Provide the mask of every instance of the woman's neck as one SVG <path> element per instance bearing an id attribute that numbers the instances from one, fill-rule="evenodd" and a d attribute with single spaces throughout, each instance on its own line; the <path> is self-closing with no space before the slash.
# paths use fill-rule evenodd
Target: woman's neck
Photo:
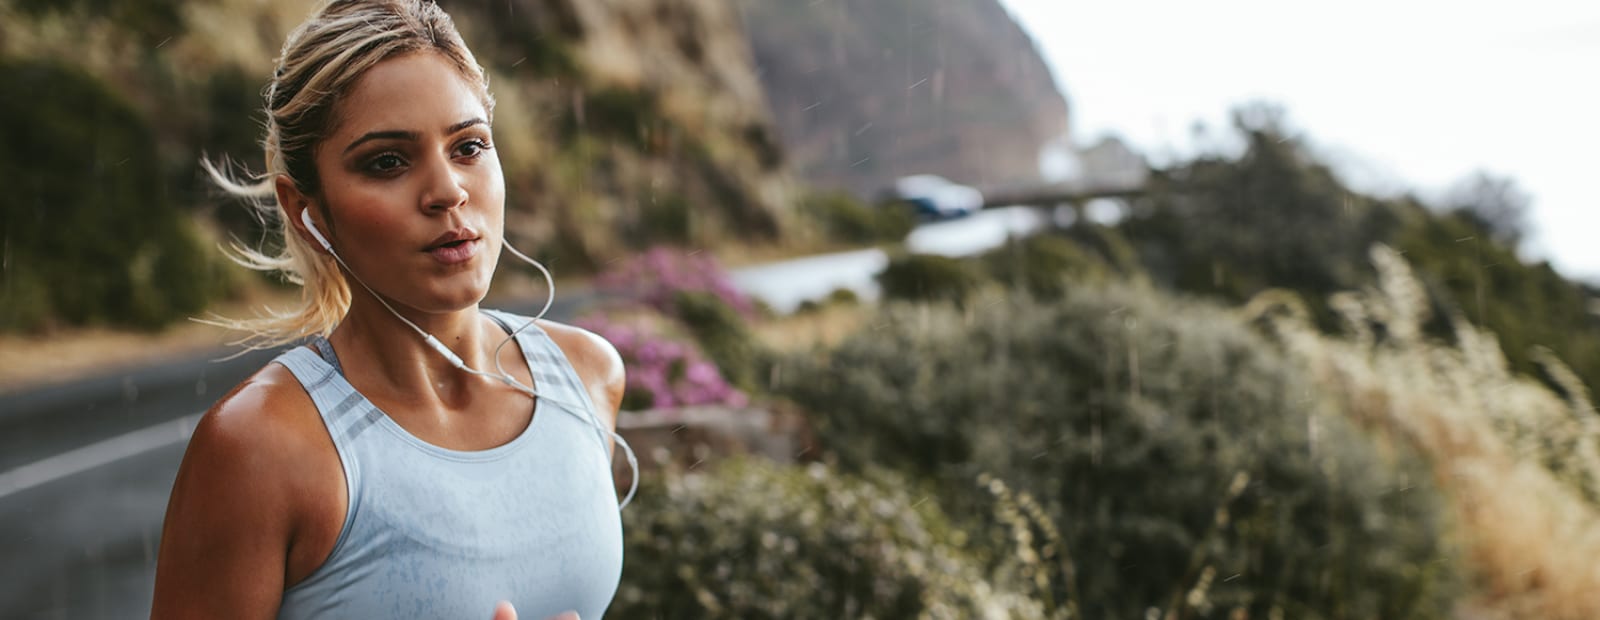
<path id="1" fill-rule="evenodd" d="M 368 294 L 356 294 L 349 311 L 329 339 L 346 359 L 344 363 L 364 381 L 375 382 L 388 393 L 412 399 L 451 401 L 485 379 L 455 368 L 444 356 L 426 344 L 423 338 Z M 455 312 L 440 314 L 408 312 L 406 318 L 460 357 L 470 367 L 481 370 L 492 366 L 493 333 L 475 305 Z"/>

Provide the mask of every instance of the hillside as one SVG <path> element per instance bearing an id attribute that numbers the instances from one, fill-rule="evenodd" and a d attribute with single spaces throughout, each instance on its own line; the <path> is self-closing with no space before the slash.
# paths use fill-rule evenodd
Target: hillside
<path id="1" fill-rule="evenodd" d="M 795 2 L 787 0 L 741 0 L 735 4 L 743 17 L 759 74 L 797 174 L 811 184 L 848 189 L 861 196 L 872 196 L 899 175 L 937 173 L 963 183 L 987 185 L 1036 180 L 1040 148 L 1067 131 L 1067 105 L 1032 41 L 996 0 L 828 0 L 821 2 Z"/>
<path id="2" fill-rule="evenodd" d="M 12 268 L 0 277 L 0 328 L 31 330 L 78 324 L 132 324 L 150 327 L 197 313 L 244 281 L 224 267 L 215 248 L 230 236 L 256 244 L 262 235 L 246 209 L 222 199 L 200 173 L 199 159 L 228 157 L 250 171 L 263 168 L 258 139 L 262 90 L 284 37 L 316 4 L 309 0 L 140 0 L 132 2 L 0 0 L 0 77 L 6 80 L 8 156 L 0 160 L 3 178 L 36 179 L 0 205 L 0 225 L 7 237 L 30 240 L 7 248 Z M 778 238 L 786 225 L 793 187 L 735 15 L 725 3 L 702 0 L 583 2 L 569 0 L 478 0 L 447 4 L 487 72 L 498 103 L 494 131 L 508 186 L 508 233 L 517 244 L 545 260 L 561 275 L 574 275 L 636 249 L 662 243 L 701 247 Z M 156 282 L 196 283 L 174 301 L 127 299 Z M 69 292 L 47 286 L 87 267 L 97 274 Z M 111 225 L 118 217 L 132 218 L 139 226 Z"/>

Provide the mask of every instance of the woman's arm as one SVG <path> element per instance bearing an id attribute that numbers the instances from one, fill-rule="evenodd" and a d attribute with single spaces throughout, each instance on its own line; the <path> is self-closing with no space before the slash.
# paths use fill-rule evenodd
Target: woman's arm
<path id="1" fill-rule="evenodd" d="M 189 443 L 170 497 L 158 558 L 152 618 L 273 618 L 279 609 L 291 560 L 291 548 L 308 489 L 326 484 L 326 459 L 331 457 L 337 475 L 337 456 L 322 430 L 327 454 L 321 454 L 302 422 L 312 404 L 296 382 L 275 380 L 288 372 L 269 368 L 228 395 L 202 417 Z"/>

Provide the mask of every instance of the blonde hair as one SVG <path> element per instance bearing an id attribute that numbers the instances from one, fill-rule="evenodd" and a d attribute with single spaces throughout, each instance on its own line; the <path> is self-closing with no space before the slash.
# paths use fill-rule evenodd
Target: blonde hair
<path id="1" fill-rule="evenodd" d="M 275 254 L 233 243 L 229 258 L 250 269 L 278 273 L 302 287 L 300 303 L 286 310 L 264 309 L 261 315 L 244 319 L 216 318 L 205 322 L 248 333 L 236 343 L 253 350 L 291 343 L 313 334 L 329 335 L 350 307 L 351 291 L 335 261 L 294 233 L 274 188 L 276 176 L 286 176 L 303 194 L 316 195 L 321 187 L 313 156 L 318 142 L 333 129 L 335 106 L 365 72 L 387 58 L 428 50 L 451 62 L 476 87 L 492 120 L 493 101 L 487 90 L 487 77 L 461 38 L 450 17 L 431 0 L 331 0 L 287 36 L 274 75 L 265 90 L 265 131 L 261 144 L 265 153 L 265 171 L 242 183 L 205 158 L 200 163 L 215 182 L 228 193 L 249 201 L 272 236 L 282 238 L 282 249 Z"/>

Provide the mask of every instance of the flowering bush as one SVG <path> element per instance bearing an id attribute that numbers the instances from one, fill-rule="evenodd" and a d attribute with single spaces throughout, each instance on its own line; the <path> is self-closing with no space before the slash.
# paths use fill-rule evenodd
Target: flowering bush
<path id="1" fill-rule="evenodd" d="M 601 290 L 633 296 L 645 304 L 665 314 L 677 316 L 676 301 L 680 293 L 691 292 L 709 293 L 747 318 L 754 314 L 754 306 L 750 299 L 736 288 L 726 272 L 712 255 L 701 253 L 687 253 L 659 246 L 625 262 L 619 267 L 599 276 L 596 281 Z"/>
<path id="2" fill-rule="evenodd" d="M 711 404 L 742 406 L 748 402 L 746 396 L 728 383 L 716 365 L 706 359 L 694 345 L 662 334 L 663 330 L 654 328 L 642 322 L 627 323 L 615 321 L 600 315 L 592 315 L 577 321 L 579 326 L 594 332 L 613 344 L 622 356 L 628 370 L 626 388 L 622 406 L 624 410 L 637 410 Z"/>
<path id="3" fill-rule="evenodd" d="M 632 299 L 676 321 L 692 339 L 723 379 L 744 390 L 760 390 L 759 381 L 769 357 L 748 328 L 747 322 L 757 314 L 754 302 L 734 286 L 724 269 L 710 254 L 684 252 L 665 248 L 655 248 L 598 277 L 597 284 L 602 291 Z M 694 404 L 672 400 L 673 404 Z M 705 375 L 705 371 L 696 369 L 696 374 Z"/>

